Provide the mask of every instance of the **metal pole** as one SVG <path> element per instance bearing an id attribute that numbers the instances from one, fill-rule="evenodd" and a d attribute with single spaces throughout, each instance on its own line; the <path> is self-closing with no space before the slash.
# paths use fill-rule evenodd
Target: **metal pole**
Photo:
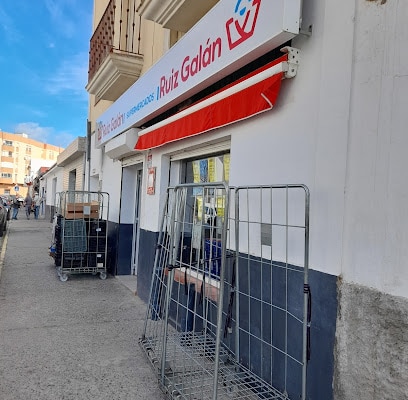
<path id="1" fill-rule="evenodd" d="M 213 385 L 213 400 L 217 400 L 218 390 L 218 380 L 219 370 L 220 352 L 222 329 L 223 298 L 224 294 L 225 271 L 226 267 L 226 252 L 227 234 L 227 230 L 229 214 L 229 189 L 226 183 L 223 182 L 225 196 L 224 217 L 224 222 L 222 230 L 222 235 L 221 242 L 222 244 L 221 255 L 220 288 L 218 300 L 217 321 L 216 339 L 215 356 L 215 367 Z"/>
<path id="2" fill-rule="evenodd" d="M 240 188 L 235 190 L 235 260 L 236 258 L 235 267 L 236 271 L 235 272 L 235 320 L 235 359 L 238 365 L 240 357 L 240 346 L 239 348 L 240 340 L 239 330 L 240 322 L 240 317 L 239 313 L 240 305 L 240 295 L 239 286 L 240 282 L 239 275 L 239 204 Z"/>
<path id="3" fill-rule="evenodd" d="M 165 368 L 167 348 L 168 325 L 169 321 L 169 312 L 171 297 L 172 286 L 174 279 L 174 267 L 169 272 L 167 285 L 166 294 L 164 305 L 164 323 L 163 340 L 163 344 L 161 366 L 161 383 L 164 387 L 165 383 Z M 175 221 L 176 217 L 177 197 L 177 186 L 174 190 L 174 197 L 171 211 L 169 231 L 170 240 L 169 255 L 169 261 L 168 265 L 173 267 L 175 260 L 175 249 L 176 237 Z"/>
<path id="4" fill-rule="evenodd" d="M 306 400 L 306 390 L 307 368 L 307 350 L 308 320 L 308 300 L 310 293 L 305 289 L 309 287 L 308 286 L 309 249 L 309 221 L 310 199 L 310 194 L 308 188 L 305 186 L 303 186 L 305 193 L 305 239 L 304 262 L 304 310 L 303 337 L 302 374 L 302 395 L 301 400 Z"/>

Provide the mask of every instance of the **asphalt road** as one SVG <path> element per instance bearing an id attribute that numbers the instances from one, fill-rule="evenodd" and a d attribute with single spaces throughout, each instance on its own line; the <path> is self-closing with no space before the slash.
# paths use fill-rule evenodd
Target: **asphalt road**
<path id="1" fill-rule="evenodd" d="M 51 242 L 51 222 L 44 220 L 25 220 L 22 214 L 19 220 L 9 222 L 8 232 L 2 240 L 2 249 L 0 255 L 0 400 L 23 400 L 96 399 L 100 400 L 139 399 L 166 399 L 159 388 L 156 377 L 138 344 L 144 325 L 145 304 L 117 279 L 110 276 L 105 280 L 91 274 L 70 276 L 67 282 L 60 281 L 48 249 Z"/>

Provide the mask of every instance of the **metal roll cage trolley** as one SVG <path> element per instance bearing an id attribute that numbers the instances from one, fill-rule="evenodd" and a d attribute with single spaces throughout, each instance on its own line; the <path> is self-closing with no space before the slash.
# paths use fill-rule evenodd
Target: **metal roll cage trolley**
<path id="1" fill-rule="evenodd" d="M 56 194 L 56 212 L 53 223 L 53 237 L 50 254 L 54 259 L 57 272 L 59 279 L 63 282 L 67 281 L 69 275 L 90 273 L 94 275 L 99 274 L 100 279 L 107 279 L 107 240 L 109 209 L 109 194 L 105 192 L 75 191 L 64 191 Z"/>

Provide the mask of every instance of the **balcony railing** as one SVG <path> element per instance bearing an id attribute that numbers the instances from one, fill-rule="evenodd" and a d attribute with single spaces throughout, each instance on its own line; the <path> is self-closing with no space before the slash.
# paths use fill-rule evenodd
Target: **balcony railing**
<path id="1" fill-rule="evenodd" d="M 89 83 L 102 64 L 111 53 L 117 53 L 131 55 L 140 55 L 140 18 L 136 11 L 136 0 L 111 0 L 108 5 L 90 41 L 88 81 Z"/>

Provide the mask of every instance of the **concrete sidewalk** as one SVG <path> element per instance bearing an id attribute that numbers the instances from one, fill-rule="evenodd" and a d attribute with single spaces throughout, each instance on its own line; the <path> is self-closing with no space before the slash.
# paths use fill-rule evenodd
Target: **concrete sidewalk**
<path id="1" fill-rule="evenodd" d="M 93 275 L 73 275 L 64 283 L 60 281 L 48 249 L 51 242 L 51 222 L 44 220 L 27 220 L 22 218 L 16 221 L 10 221 L 7 235 L 3 239 L 3 244 L 0 259 L 0 326 L 0 400 L 43 400 L 96 399 L 100 400 L 133 399 L 166 399 L 158 386 L 157 379 L 138 344 L 138 340 L 142 333 L 145 313 L 145 304 L 117 279 L 110 276 L 104 281 Z"/>

